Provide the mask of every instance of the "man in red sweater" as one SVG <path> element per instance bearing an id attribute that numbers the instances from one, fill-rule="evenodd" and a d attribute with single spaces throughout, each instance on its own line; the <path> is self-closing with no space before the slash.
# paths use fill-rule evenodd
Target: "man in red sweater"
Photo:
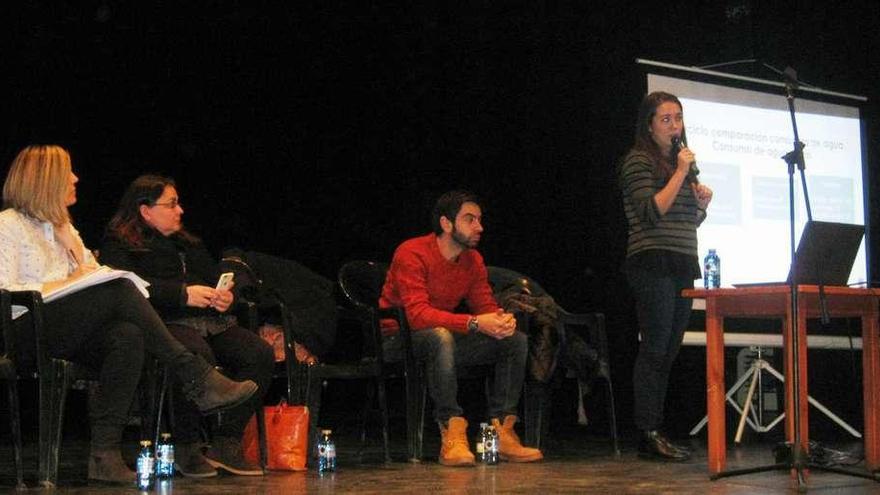
<path id="1" fill-rule="evenodd" d="M 517 406 L 523 382 L 527 355 L 527 336 L 517 330 L 514 315 L 501 310 L 493 297 L 483 259 L 475 249 L 483 232 L 481 207 L 475 195 L 462 191 L 450 191 L 441 196 L 435 204 L 432 217 L 434 233 L 404 241 L 396 250 L 379 301 L 380 308 L 403 306 L 412 332 L 413 349 L 416 359 L 425 362 L 429 392 L 435 404 L 435 418 L 440 426 L 442 438 L 439 460 L 442 465 L 461 466 L 474 465 L 475 459 L 469 448 L 466 432 L 467 424 L 457 400 L 456 366 L 495 363 L 494 384 L 487 401 L 489 418 L 499 434 L 499 454 L 502 459 L 514 462 L 529 462 L 543 459 L 540 450 L 523 446 L 514 430 Z M 394 327 L 383 325 L 385 355 L 391 360 L 401 359 L 403 350 Z M 469 313 L 454 313 L 463 301 Z"/>

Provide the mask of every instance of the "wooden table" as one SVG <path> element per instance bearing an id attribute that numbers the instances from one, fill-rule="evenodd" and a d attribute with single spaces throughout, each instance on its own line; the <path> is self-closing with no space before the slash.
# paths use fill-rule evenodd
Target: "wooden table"
<path id="1" fill-rule="evenodd" d="M 819 317 L 818 286 L 803 285 L 798 287 L 798 305 L 797 324 L 798 332 L 799 396 L 795 399 L 793 391 L 792 361 L 794 352 L 791 343 L 791 295 L 789 286 L 773 286 L 742 288 L 693 289 L 682 292 L 685 297 L 706 299 L 707 400 L 708 420 L 708 467 L 711 474 L 722 473 L 726 463 L 725 392 L 724 371 L 724 319 L 730 317 L 748 317 L 781 318 L 783 322 L 784 371 L 785 379 L 786 437 L 791 442 L 794 438 L 794 407 L 798 407 L 800 418 L 800 440 L 805 452 L 808 446 L 807 355 L 806 319 Z M 878 305 L 880 289 L 865 289 L 842 287 L 825 287 L 828 312 L 831 317 L 856 317 L 862 320 L 865 467 L 870 471 L 880 469 L 880 371 Z"/>

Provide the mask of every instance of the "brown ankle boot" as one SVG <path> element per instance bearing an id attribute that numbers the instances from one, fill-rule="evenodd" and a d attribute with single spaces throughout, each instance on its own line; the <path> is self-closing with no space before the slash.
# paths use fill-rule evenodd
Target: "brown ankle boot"
<path id="1" fill-rule="evenodd" d="M 263 476 L 264 472 L 261 466 L 251 463 L 245 459 L 242 449 L 242 443 L 240 438 L 226 437 L 217 435 L 213 440 L 212 444 L 204 456 L 206 462 L 216 469 L 221 469 L 233 474 L 243 476 Z"/>
<path id="2" fill-rule="evenodd" d="M 535 448 L 527 447 L 523 446 L 517 434 L 513 428 L 518 418 L 513 415 L 509 415 L 504 418 L 504 424 L 500 423 L 497 418 L 492 418 L 492 423 L 498 433 L 499 443 L 499 455 L 502 460 L 513 462 L 531 462 L 543 459 L 543 455 L 541 451 Z"/>
<path id="3" fill-rule="evenodd" d="M 202 445 L 200 442 L 184 442 L 175 446 L 175 457 L 174 468 L 185 477 L 192 478 L 203 478 L 214 477 L 218 475 L 216 469 L 208 463 L 203 454 Z"/>
<path id="4" fill-rule="evenodd" d="M 88 467 L 88 478 L 92 480 L 116 484 L 128 484 L 134 486 L 136 478 L 136 473 L 129 468 L 124 462 L 118 446 L 111 448 L 92 448 L 89 456 Z"/>
<path id="5" fill-rule="evenodd" d="M 201 381 L 185 385 L 186 394 L 188 398 L 194 402 L 204 416 L 238 406 L 248 400 L 257 390 L 258 386 L 252 380 L 245 380 L 240 382 L 229 379 L 212 367 Z"/>
<path id="6" fill-rule="evenodd" d="M 466 433 L 467 421 L 462 417 L 450 417 L 446 427 L 441 426 L 441 448 L 439 458 L 440 465 L 449 466 L 473 466 L 475 463 L 475 456 L 470 452 Z"/>

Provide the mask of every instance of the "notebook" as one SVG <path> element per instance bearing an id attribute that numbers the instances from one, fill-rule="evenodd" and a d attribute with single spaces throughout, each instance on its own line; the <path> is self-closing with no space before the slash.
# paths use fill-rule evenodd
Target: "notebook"
<path id="1" fill-rule="evenodd" d="M 864 226 L 831 222 L 813 221 L 807 223 L 803 231 L 796 251 L 797 267 L 795 278 L 796 284 L 811 285 L 846 286 L 864 234 Z M 791 267 L 786 281 L 733 284 L 737 287 L 751 287 L 773 285 L 788 285 L 793 277 Z"/>

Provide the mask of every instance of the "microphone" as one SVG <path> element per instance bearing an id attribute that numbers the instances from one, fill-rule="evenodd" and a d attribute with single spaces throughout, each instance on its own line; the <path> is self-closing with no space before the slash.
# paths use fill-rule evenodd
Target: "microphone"
<path id="1" fill-rule="evenodd" d="M 677 158 L 682 146 L 681 138 L 678 136 L 673 136 L 671 139 L 671 163 L 675 166 L 677 162 Z M 689 170 L 687 176 L 688 181 L 698 184 L 699 182 L 697 177 L 700 172 L 694 160 L 689 165 Z"/>
<path id="2" fill-rule="evenodd" d="M 672 136 L 671 141 L 671 152 L 670 161 L 674 168 L 677 163 L 677 155 L 679 154 L 681 147 L 681 140 L 679 136 Z"/>

